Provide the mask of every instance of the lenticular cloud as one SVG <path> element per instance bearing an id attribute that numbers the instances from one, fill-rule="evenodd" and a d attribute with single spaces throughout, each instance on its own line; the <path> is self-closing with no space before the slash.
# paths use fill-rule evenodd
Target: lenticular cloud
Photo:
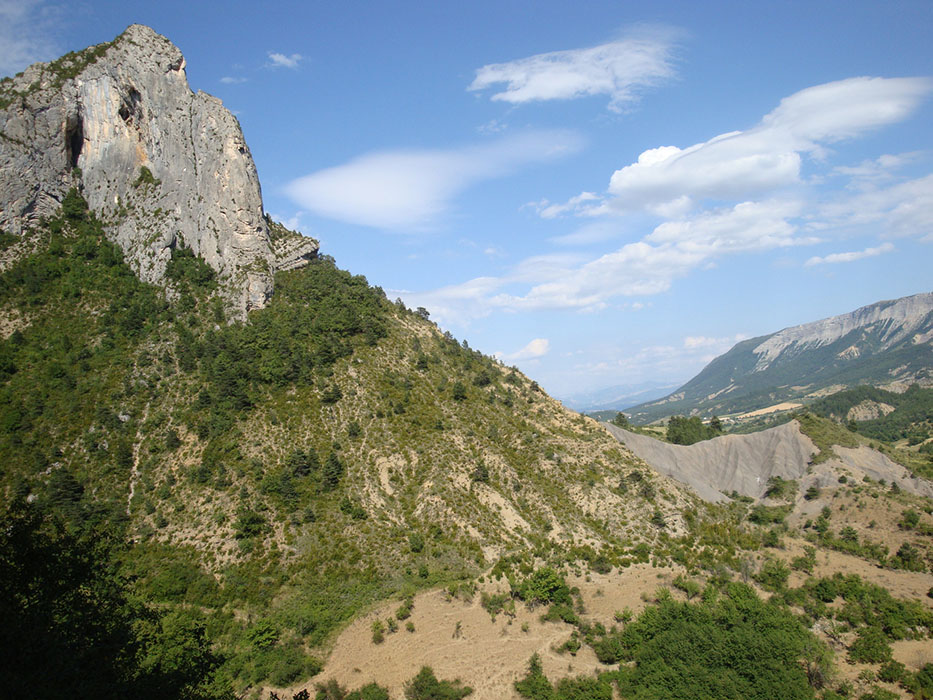
<path id="1" fill-rule="evenodd" d="M 505 89 L 493 95 L 491 99 L 517 104 L 535 101 L 571 99 L 595 95 L 606 95 L 610 97 L 610 110 L 620 111 L 625 104 L 636 100 L 639 88 L 651 86 L 674 75 L 671 57 L 673 42 L 673 32 L 656 30 L 589 48 L 544 53 L 504 63 L 490 64 L 480 68 L 468 90 L 479 91 L 504 83 Z"/>

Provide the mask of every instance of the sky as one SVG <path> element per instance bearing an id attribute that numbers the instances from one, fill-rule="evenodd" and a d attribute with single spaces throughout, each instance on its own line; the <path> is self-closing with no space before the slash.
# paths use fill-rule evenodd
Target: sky
<path id="1" fill-rule="evenodd" d="M 288 226 L 320 241 L 321 251 L 413 308 L 424 306 L 441 328 L 536 379 L 549 393 L 567 399 L 608 387 L 683 383 L 738 341 L 856 309 L 869 303 L 933 290 L 933 1 L 915 1 L 629 2 L 474 1 L 470 2 L 184 2 L 0 0 L 0 74 L 111 38 L 133 22 L 147 24 L 182 48 L 191 87 L 218 96 L 238 118 L 258 168 L 266 210 Z"/>

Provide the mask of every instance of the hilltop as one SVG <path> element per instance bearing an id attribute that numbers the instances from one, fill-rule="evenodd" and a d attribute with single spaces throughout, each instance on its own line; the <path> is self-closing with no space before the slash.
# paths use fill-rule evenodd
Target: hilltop
<path id="1" fill-rule="evenodd" d="M 464 584 L 498 563 L 507 571 L 533 561 L 634 561 L 662 532 L 646 525 L 655 512 L 672 532 L 684 529 L 681 511 L 694 500 L 689 492 L 646 471 L 641 493 L 620 493 L 616 484 L 639 463 L 594 422 L 562 408 L 528 378 L 441 332 L 423 310 L 409 310 L 317 251 L 317 244 L 272 221 L 264 214 L 254 168 L 234 118 L 215 99 L 188 91 L 180 51 L 150 29 L 134 25 L 113 42 L 33 67 L 1 86 L 3 268 L 0 277 L 0 458 L 0 486 L 6 503 L 26 502 L 80 537 L 106 536 L 125 545 L 113 552 L 121 570 L 135 581 L 133 593 L 202 627 L 227 660 L 222 672 L 236 687 L 308 677 L 335 631 L 376 601 L 434 586 Z"/>
<path id="2" fill-rule="evenodd" d="M 32 66 L 19 75 L 0 81 L 0 200 L 0 229 L 15 237 L 17 251 L 31 245 L 29 232 L 43 219 L 55 214 L 69 188 L 78 186 L 93 211 L 102 219 L 108 238 L 119 245 L 128 263 L 142 280 L 164 286 L 167 266 L 173 250 L 187 248 L 206 262 L 215 273 L 230 311 L 240 316 L 250 309 L 262 307 L 271 296 L 274 272 L 304 265 L 318 251 L 316 242 L 272 225 L 264 213 L 256 168 L 236 118 L 215 97 L 188 88 L 183 54 L 169 40 L 143 25 L 132 25 L 113 41 Z"/>

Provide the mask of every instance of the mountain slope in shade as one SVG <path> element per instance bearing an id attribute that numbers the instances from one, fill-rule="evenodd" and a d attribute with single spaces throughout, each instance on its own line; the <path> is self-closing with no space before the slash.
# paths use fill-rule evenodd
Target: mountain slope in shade
<path id="1" fill-rule="evenodd" d="M 784 401 L 803 398 L 830 387 L 846 387 L 862 384 L 898 388 L 914 383 L 929 385 L 933 380 L 933 293 L 924 293 L 891 301 L 882 301 L 839 316 L 785 329 L 773 334 L 743 341 L 711 362 L 693 379 L 665 398 L 637 405 L 628 410 L 635 422 L 645 423 L 675 414 L 724 415 L 760 409 Z"/>

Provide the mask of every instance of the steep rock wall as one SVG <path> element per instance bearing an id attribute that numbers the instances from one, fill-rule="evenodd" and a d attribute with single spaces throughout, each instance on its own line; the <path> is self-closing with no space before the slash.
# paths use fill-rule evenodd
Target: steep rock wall
<path id="1" fill-rule="evenodd" d="M 317 254 L 317 242 L 297 235 L 273 239 L 264 213 L 257 171 L 236 118 L 214 96 L 190 91 L 185 73 L 185 61 L 178 47 L 146 26 L 133 25 L 112 43 L 101 45 L 47 64 L 34 64 L 18 77 L 0 83 L 0 228 L 20 235 L 40 218 L 54 212 L 70 187 L 78 184 L 92 209 L 104 219 L 109 236 L 120 245 L 137 274 L 145 281 L 162 284 L 172 247 L 189 247 L 217 272 L 231 306 L 243 313 L 264 305 L 271 294 L 274 271 L 300 266 Z"/>

